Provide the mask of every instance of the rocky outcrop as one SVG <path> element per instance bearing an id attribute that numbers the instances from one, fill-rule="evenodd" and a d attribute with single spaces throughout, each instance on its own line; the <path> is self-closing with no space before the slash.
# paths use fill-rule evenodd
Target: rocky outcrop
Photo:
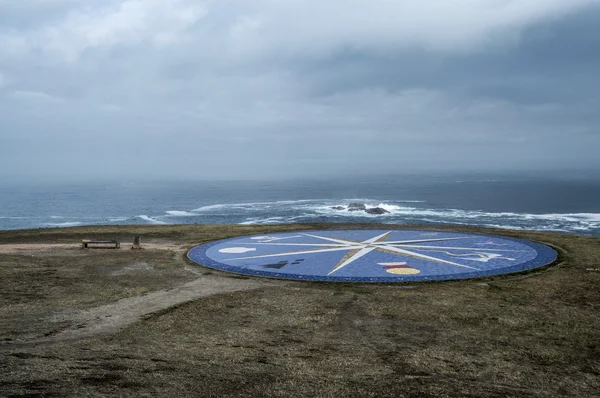
<path id="1" fill-rule="evenodd" d="M 379 215 L 389 213 L 389 211 L 379 207 L 375 207 L 377 208 L 371 208 L 364 210 L 367 212 L 365 213 Z"/>
<path id="2" fill-rule="evenodd" d="M 365 205 L 361 203 L 350 203 L 347 210 L 350 211 L 366 211 L 367 209 Z"/>
<path id="3" fill-rule="evenodd" d="M 341 211 L 345 210 L 350 212 L 363 211 L 368 214 L 379 215 L 386 214 L 390 212 L 380 207 L 371 208 L 367 208 L 365 204 L 359 203 L 351 203 L 347 206 L 337 206 L 329 207 L 333 210 L 337 210 Z"/>

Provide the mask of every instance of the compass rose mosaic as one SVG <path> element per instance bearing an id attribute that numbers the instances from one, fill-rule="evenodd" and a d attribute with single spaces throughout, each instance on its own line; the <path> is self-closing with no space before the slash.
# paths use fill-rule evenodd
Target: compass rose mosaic
<path id="1" fill-rule="evenodd" d="M 557 253 L 547 246 L 524 240 L 486 235 L 444 232 L 393 230 L 323 230 L 241 237 L 213 242 L 195 247 L 187 254 L 191 260 L 201 265 L 234 273 L 286 279 L 350 282 L 393 282 L 462 279 L 520 272 L 549 264 L 556 259 Z"/>

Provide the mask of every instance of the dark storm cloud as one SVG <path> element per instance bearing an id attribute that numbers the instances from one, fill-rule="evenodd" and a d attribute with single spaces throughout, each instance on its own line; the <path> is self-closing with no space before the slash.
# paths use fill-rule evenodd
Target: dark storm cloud
<path id="1" fill-rule="evenodd" d="M 352 49 L 344 49 L 319 62 L 299 63 L 297 67 L 299 74 L 314 85 L 316 95 L 325 95 L 340 91 L 349 91 L 376 86 L 383 87 L 391 91 L 398 91 L 415 87 L 450 90 L 458 93 L 528 103 L 547 102 L 552 96 L 565 101 L 582 99 L 587 95 L 594 98 L 600 87 L 600 79 L 595 78 L 600 66 L 600 34 L 596 31 L 600 17 L 600 7 L 596 7 L 561 20 L 535 24 L 523 32 L 518 45 L 509 49 L 467 54 L 440 54 L 422 49 L 382 54 L 373 54 Z"/>
<path id="2" fill-rule="evenodd" d="M 76 176 L 91 168 L 100 176 L 116 176 L 126 169 L 130 178 L 145 175 L 209 178 L 304 176 L 330 174 L 459 169 L 600 168 L 595 148 L 600 147 L 600 80 L 595 76 L 600 68 L 598 21 L 600 13 L 599 1 L 526 0 L 514 1 L 354 1 L 350 7 L 346 1 L 257 1 L 125 0 L 81 3 L 69 0 L 0 2 L 0 176 Z M 98 135 L 106 140 L 88 142 L 81 137 Z"/>

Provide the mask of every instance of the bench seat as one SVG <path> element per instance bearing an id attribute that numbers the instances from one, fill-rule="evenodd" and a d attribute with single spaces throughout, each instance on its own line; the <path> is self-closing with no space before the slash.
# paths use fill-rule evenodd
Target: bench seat
<path id="1" fill-rule="evenodd" d="M 118 240 L 91 240 L 85 239 L 81 241 L 82 243 L 82 249 L 86 249 L 89 248 L 89 245 L 97 244 L 101 244 L 105 245 L 107 244 L 114 245 L 116 249 L 120 248 L 120 241 Z"/>

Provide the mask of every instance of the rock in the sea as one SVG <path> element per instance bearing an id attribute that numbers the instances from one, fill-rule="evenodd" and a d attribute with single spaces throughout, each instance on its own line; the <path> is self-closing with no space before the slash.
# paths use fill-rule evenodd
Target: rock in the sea
<path id="1" fill-rule="evenodd" d="M 348 206 L 348 211 L 364 211 L 366 210 L 366 206 L 364 204 L 360 203 L 350 203 Z"/>
<path id="2" fill-rule="evenodd" d="M 389 213 L 389 211 L 379 207 L 375 207 L 377 208 L 371 208 L 364 210 L 369 214 L 377 214 L 377 215 Z"/>
<path id="3" fill-rule="evenodd" d="M 345 207 L 343 206 L 334 206 L 332 207 L 331 208 L 331 209 L 336 210 L 345 210 Z"/>

